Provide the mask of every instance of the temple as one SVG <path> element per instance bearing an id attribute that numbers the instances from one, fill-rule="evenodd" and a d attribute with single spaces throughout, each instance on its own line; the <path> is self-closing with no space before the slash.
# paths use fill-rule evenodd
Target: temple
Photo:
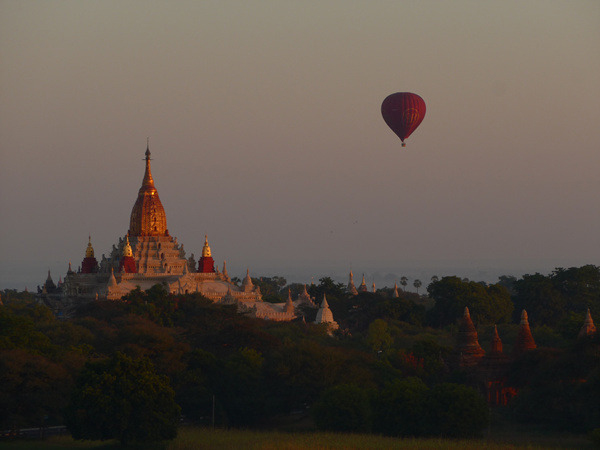
<path id="1" fill-rule="evenodd" d="M 296 318 L 294 304 L 289 302 L 279 304 L 263 302 L 259 287 L 252 284 L 249 269 L 240 287 L 231 282 L 224 261 L 221 272 L 215 264 L 206 234 L 200 258 L 196 266 L 193 254 L 187 259 L 183 246 L 168 231 L 166 214 L 158 193 L 151 171 L 151 155 L 148 144 L 145 154 L 145 168 L 142 183 L 132 210 L 127 233 L 118 239 L 118 243 L 113 246 L 107 257 L 103 255 L 99 262 L 96 258 L 90 235 L 84 257 L 78 272 L 73 271 L 70 263 L 64 280 L 55 285 L 49 273 L 46 282 L 38 291 L 38 299 L 53 309 L 55 314 L 68 316 L 78 304 L 95 300 L 118 300 L 139 286 L 144 291 L 156 284 L 164 284 L 169 292 L 178 294 L 199 293 L 215 302 L 237 304 L 238 310 L 254 316 L 272 320 L 288 321 Z M 299 298 L 296 303 L 306 302 L 306 298 Z"/>

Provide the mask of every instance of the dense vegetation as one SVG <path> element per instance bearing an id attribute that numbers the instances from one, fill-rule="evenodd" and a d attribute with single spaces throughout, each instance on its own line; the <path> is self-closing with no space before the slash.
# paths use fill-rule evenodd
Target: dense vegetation
<path id="1" fill-rule="evenodd" d="M 450 365 L 457 320 L 467 305 L 479 330 L 480 341 L 486 350 L 494 324 L 498 324 L 505 347 L 509 352 L 517 330 L 516 320 L 522 308 L 528 311 L 538 349 L 516 360 L 510 368 L 509 381 L 520 392 L 509 407 L 514 420 L 537 422 L 576 431 L 589 431 L 600 426 L 600 338 L 575 339 L 588 307 L 595 318 L 600 319 L 600 269 L 594 265 L 558 270 L 547 276 L 540 274 L 501 278 L 499 284 L 487 285 L 453 277 L 434 279 L 427 288 L 428 297 L 402 291 L 399 298 L 393 298 L 391 288 L 349 297 L 342 285 L 324 277 L 308 290 L 319 302 L 325 293 L 340 330 L 331 337 L 325 327 L 312 324 L 316 310 L 304 309 L 305 319 L 289 323 L 270 322 L 239 315 L 232 306 L 218 306 L 198 295 L 172 295 L 158 284 L 147 291 L 135 290 L 119 302 L 97 301 L 81 306 L 72 319 L 58 320 L 26 292 L 3 291 L 0 319 L 0 429 L 68 423 L 75 437 L 118 438 L 125 442 L 173 437 L 173 429 L 156 424 L 174 424 L 180 408 L 184 419 L 199 424 L 234 427 L 272 426 L 280 416 L 310 414 L 319 429 L 374 432 L 394 436 L 470 436 L 479 434 L 488 423 L 488 409 L 481 394 L 471 384 L 469 374 Z M 111 418 L 145 425 L 140 433 L 125 427 L 90 428 L 85 420 L 91 405 L 100 400 L 111 407 Z M 268 301 L 284 301 L 290 289 L 294 297 L 303 286 L 287 285 L 282 277 L 255 279 Z M 136 409 L 165 411 L 161 416 L 130 417 L 126 413 Z M 151 386 L 143 391 L 161 392 L 160 399 L 144 397 L 136 387 Z"/>

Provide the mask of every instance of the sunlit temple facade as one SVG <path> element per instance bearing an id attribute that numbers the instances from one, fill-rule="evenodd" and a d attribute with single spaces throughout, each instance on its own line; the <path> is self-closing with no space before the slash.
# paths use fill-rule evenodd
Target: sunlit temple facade
<path id="1" fill-rule="evenodd" d="M 238 305 L 238 311 L 269 320 L 288 321 L 296 318 L 294 304 L 276 304 L 263 302 L 259 287 L 253 285 L 249 270 L 239 286 L 231 282 L 224 261 L 221 270 L 215 265 L 206 235 L 200 259 L 196 263 L 193 254 L 187 259 L 183 244 L 169 233 L 165 211 L 159 197 L 151 172 L 150 151 L 147 146 L 143 180 L 130 216 L 129 230 L 112 248 L 108 256 L 103 255 L 98 262 L 90 237 L 85 252 L 85 256 L 78 270 L 74 271 L 70 262 L 65 278 L 55 285 L 50 275 L 42 287 L 38 289 L 38 298 L 53 309 L 58 314 L 68 315 L 73 308 L 83 302 L 106 299 L 118 300 L 138 286 L 144 291 L 156 284 L 164 284 L 170 292 L 176 294 L 199 293 L 212 301 Z M 295 301 L 302 303 L 302 298 Z"/>

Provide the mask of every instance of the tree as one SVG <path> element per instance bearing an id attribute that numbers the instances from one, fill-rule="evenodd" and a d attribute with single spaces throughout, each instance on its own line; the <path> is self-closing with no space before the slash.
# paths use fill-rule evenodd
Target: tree
<path id="1" fill-rule="evenodd" d="M 374 431 L 393 436 L 418 436 L 424 434 L 426 429 L 424 425 L 426 409 L 427 394 L 429 390 L 423 381 L 415 377 L 409 377 L 404 379 L 396 380 L 390 383 L 379 392 L 375 404 L 375 410 Z"/>
<path id="2" fill-rule="evenodd" d="M 275 303 L 283 302 L 286 300 L 282 295 L 282 289 L 287 283 L 286 279 L 278 276 L 268 277 L 252 278 L 253 284 L 259 287 L 264 301 Z M 283 294 L 287 296 L 287 291 Z"/>
<path id="3" fill-rule="evenodd" d="M 404 292 L 405 291 L 408 284 L 408 278 L 404 276 L 400 278 L 400 283 L 403 287 Z"/>
<path id="4" fill-rule="evenodd" d="M 312 407 L 311 412 L 318 428 L 324 430 L 352 432 L 369 431 L 371 423 L 371 409 L 369 397 L 367 391 L 355 385 L 346 384 L 342 384 L 326 390 L 319 399 Z"/>
<path id="5" fill-rule="evenodd" d="M 513 304 L 506 288 L 498 285 L 487 286 L 471 281 L 464 281 L 455 276 L 441 278 L 438 282 L 431 283 L 428 287 L 429 296 L 435 300 L 435 305 L 429 312 L 429 322 L 436 326 L 444 326 L 455 322 L 463 314 L 465 306 L 469 308 L 472 319 L 476 323 L 503 323 L 510 320 L 513 309 Z"/>
<path id="6" fill-rule="evenodd" d="M 342 283 L 336 283 L 332 278 L 328 277 L 324 277 L 319 279 L 319 285 L 311 285 L 309 288 L 309 292 L 311 296 L 316 298 L 320 302 L 325 294 L 327 299 L 334 298 L 341 299 L 347 296 L 346 290 L 346 286 Z"/>
<path id="7" fill-rule="evenodd" d="M 418 295 L 418 289 L 422 286 L 422 282 L 418 279 L 415 279 L 414 283 L 413 281 L 413 285 L 416 289 Z"/>
<path id="8" fill-rule="evenodd" d="M 586 265 L 581 267 L 557 268 L 548 276 L 537 273 L 533 275 L 525 275 L 513 284 L 516 313 L 525 308 L 529 315 L 536 318 L 537 323 L 554 327 L 560 325 L 563 321 L 568 320 L 571 312 L 582 315 L 590 308 L 592 315 L 600 315 L 600 267 L 592 265 Z"/>
<path id="9" fill-rule="evenodd" d="M 393 339 L 388 330 L 388 323 L 381 319 L 375 319 L 369 326 L 366 339 L 367 343 L 375 353 L 378 353 L 386 350 L 391 347 L 393 343 Z"/>
<path id="10" fill-rule="evenodd" d="M 489 422 L 489 410 L 486 401 L 475 389 L 462 385 L 447 383 L 443 383 L 432 388 L 429 392 L 429 399 L 427 403 L 429 418 L 427 422 L 431 428 L 431 433 L 449 437 L 466 437 L 479 435 Z"/>
<path id="11" fill-rule="evenodd" d="M 526 309 L 530 317 L 535 317 L 537 323 L 556 326 L 564 316 L 567 306 L 565 299 L 553 283 L 551 278 L 538 273 L 531 275 L 525 275 L 514 283 L 515 294 L 513 298 L 516 307 L 515 311 L 519 313 L 524 309 Z"/>
<path id="12" fill-rule="evenodd" d="M 65 423 L 74 438 L 96 440 L 117 439 L 124 445 L 136 442 L 148 442 L 172 439 L 176 436 L 180 410 L 174 399 L 174 393 L 169 384 L 168 377 L 156 375 L 152 364 L 146 359 L 133 359 L 117 352 L 111 359 L 97 363 L 88 363 L 79 377 L 70 402 L 65 414 Z"/>

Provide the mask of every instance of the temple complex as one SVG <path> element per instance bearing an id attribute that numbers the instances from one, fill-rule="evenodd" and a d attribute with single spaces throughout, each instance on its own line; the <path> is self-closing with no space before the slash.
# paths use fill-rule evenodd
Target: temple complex
<path id="1" fill-rule="evenodd" d="M 215 264 L 206 235 L 200 258 L 196 266 L 193 255 L 187 259 L 183 246 L 168 231 L 166 214 L 158 193 L 151 171 L 151 154 L 148 145 L 145 154 L 145 168 L 142 183 L 132 210 L 127 233 L 113 246 L 107 257 L 103 255 L 99 262 L 96 258 L 90 235 L 80 268 L 75 273 L 70 262 L 64 281 L 55 286 L 49 272 L 46 282 L 38 291 L 38 299 L 53 309 L 57 315 L 69 315 L 78 304 L 95 300 L 117 300 L 138 287 L 144 291 L 156 284 L 164 284 L 170 293 L 198 293 L 216 302 L 238 305 L 238 310 L 254 316 L 272 320 L 291 320 L 296 318 L 294 304 L 289 302 L 278 304 L 263 302 L 259 287 L 253 285 L 249 271 L 239 287 L 231 282 L 224 261 L 221 272 Z M 301 296 L 295 303 L 306 303 L 307 299 Z M 313 303 L 309 296 L 308 302 Z"/>

